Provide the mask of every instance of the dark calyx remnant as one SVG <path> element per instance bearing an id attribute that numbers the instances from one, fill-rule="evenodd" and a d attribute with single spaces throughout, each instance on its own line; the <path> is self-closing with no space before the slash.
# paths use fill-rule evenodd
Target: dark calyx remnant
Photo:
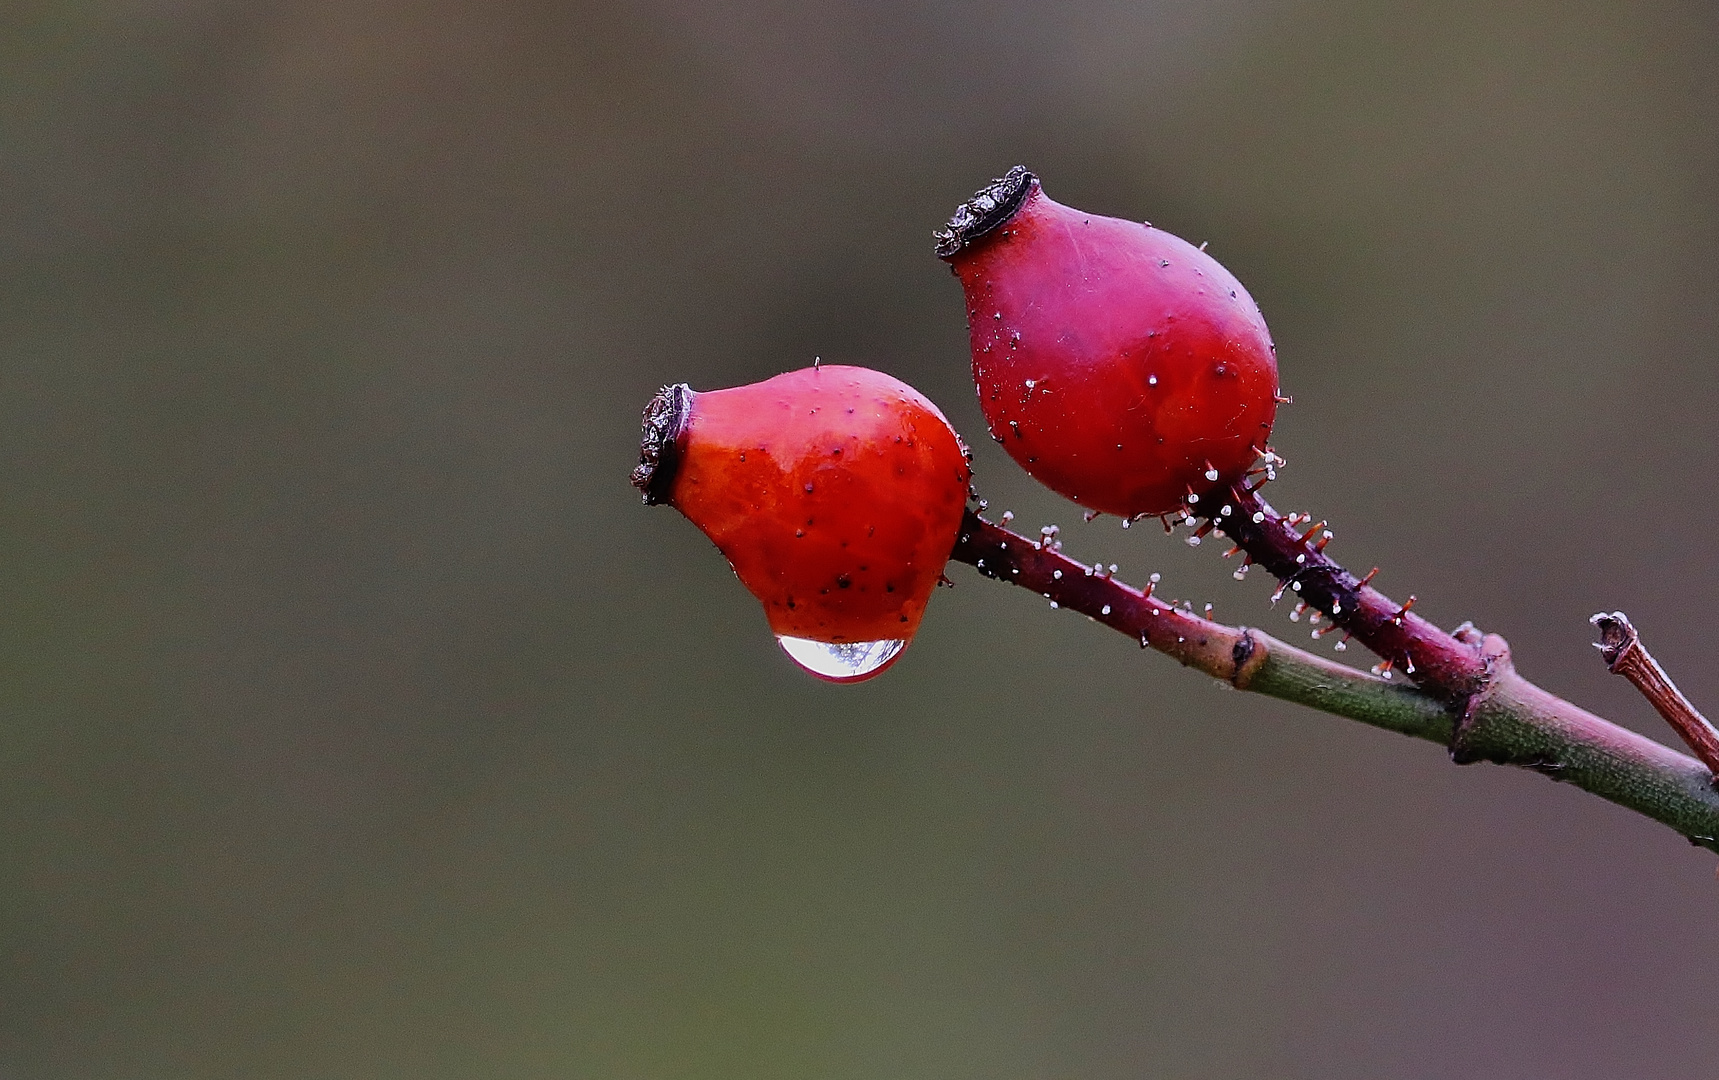
<path id="1" fill-rule="evenodd" d="M 693 393 L 686 383 L 665 386 L 648 403 L 643 413 L 639 463 L 631 475 L 631 483 L 643 492 L 643 501 L 649 506 L 669 501 L 687 425 Z"/>
<path id="2" fill-rule="evenodd" d="M 1038 183 L 1037 178 L 1023 166 L 1015 166 L 958 206 L 945 227 L 935 232 L 935 254 L 940 258 L 950 258 L 972 243 L 1003 225 L 1016 213 Z"/>

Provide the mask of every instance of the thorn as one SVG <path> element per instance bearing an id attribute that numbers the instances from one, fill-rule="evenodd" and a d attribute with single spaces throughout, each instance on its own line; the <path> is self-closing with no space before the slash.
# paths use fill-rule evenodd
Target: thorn
<path id="1" fill-rule="evenodd" d="M 1352 638 L 1351 634 L 1346 633 L 1342 639 L 1333 646 L 1334 651 L 1346 651 L 1348 641 Z"/>
<path id="2" fill-rule="evenodd" d="M 1005 528 L 1013 520 L 1015 516 L 1012 510 L 1005 510 L 999 520 L 1000 524 Z"/>
<path id="3" fill-rule="evenodd" d="M 1239 544 L 1231 547 L 1230 549 L 1223 553 L 1223 557 L 1227 559 L 1233 556 L 1242 550 Z"/>
<path id="4" fill-rule="evenodd" d="M 1274 395 L 1274 400 L 1279 404 L 1293 404 L 1294 400 L 1293 395 Z"/>
<path id="5" fill-rule="evenodd" d="M 1329 530 L 1325 530 L 1319 541 L 1314 545 L 1313 550 L 1316 554 L 1322 552 L 1335 535 Z"/>
<path id="6" fill-rule="evenodd" d="M 819 369 L 821 365 L 821 356 L 815 356 L 813 366 L 815 371 Z"/>
<path id="7" fill-rule="evenodd" d="M 1393 661 L 1389 659 L 1384 659 L 1373 666 L 1370 670 L 1371 673 L 1385 679 L 1390 679 L 1393 665 Z"/>
<path id="8" fill-rule="evenodd" d="M 1083 516 L 1085 522 L 1090 523 L 1100 515 L 1100 512 L 1095 510 L 1085 510 Z"/>
<path id="9" fill-rule="evenodd" d="M 1398 611 L 1394 614 L 1391 620 L 1394 624 L 1400 626 L 1404 623 L 1406 614 L 1412 609 L 1417 599 L 1416 595 L 1411 594 L 1407 601 L 1399 607 Z"/>
<path id="10" fill-rule="evenodd" d="M 1327 525 L 1327 521 L 1322 520 L 1309 528 L 1306 532 L 1302 534 L 1300 539 L 1302 544 L 1307 544 L 1313 534 Z"/>
<path id="11" fill-rule="evenodd" d="M 1275 606 L 1280 601 L 1288 586 L 1288 582 L 1280 582 L 1270 599 L 1271 604 Z"/>
<path id="12" fill-rule="evenodd" d="M 1364 587 L 1369 583 L 1378 572 L 1379 568 L 1375 565 L 1358 583 L 1357 588 Z"/>
<path id="13" fill-rule="evenodd" d="M 1291 622 L 1299 622 L 1302 614 L 1307 608 L 1307 603 L 1303 601 L 1298 603 L 1290 612 L 1288 617 Z"/>
<path id="14" fill-rule="evenodd" d="M 938 587 L 943 587 L 954 588 L 956 583 L 944 574 L 940 573 L 937 583 Z"/>
<path id="15" fill-rule="evenodd" d="M 1208 621 L 1213 618 L 1214 608 L 1214 604 L 1210 602 L 1204 603 L 1204 616 Z"/>

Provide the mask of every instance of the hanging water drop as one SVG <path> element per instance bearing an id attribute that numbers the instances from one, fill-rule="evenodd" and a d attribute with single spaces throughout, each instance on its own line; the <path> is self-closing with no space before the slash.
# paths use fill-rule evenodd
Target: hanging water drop
<path id="1" fill-rule="evenodd" d="M 835 643 L 778 635 L 777 642 L 792 660 L 813 675 L 828 681 L 841 683 L 861 681 L 879 673 L 896 659 L 908 643 L 906 639 L 887 639 L 867 642 Z"/>

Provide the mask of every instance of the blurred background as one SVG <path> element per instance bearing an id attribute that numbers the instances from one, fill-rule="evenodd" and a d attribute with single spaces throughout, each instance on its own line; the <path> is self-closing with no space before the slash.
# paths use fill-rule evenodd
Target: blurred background
<path id="1" fill-rule="evenodd" d="M 1706 470 L 1719 430 L 1719 10 L 1709 1 L 1370 4 L 1263 0 L 628 3 L 425 0 L 13 0 L 0 18 L 0 1074 L 8 1077 L 599 1077 L 603 1078 L 1710 1077 L 1719 1040 L 1716 860 L 1654 823 L 1526 772 L 1450 765 L 1438 747 L 1233 692 L 1034 597 L 954 567 L 914 646 L 886 676 L 855 688 L 817 684 L 776 650 L 757 606 L 694 527 L 628 488 L 641 405 L 665 380 L 724 387 L 823 360 L 880 366 L 933 396 L 975 446 L 980 489 L 1028 529 L 1059 522 L 1068 552 L 1298 641 L 1261 575 L 1237 585 L 1216 552 L 1081 515 L 1031 484 L 985 437 L 968 379 L 960 289 L 930 251 L 930 233 L 973 188 L 1020 161 L 1061 201 L 1203 240 L 1250 288 L 1274 328 L 1287 392 L 1275 442 L 1290 461 L 1273 500 L 1333 520 L 1335 554 L 1447 627 L 1467 618 L 1507 635 L 1530 678 L 1661 739 L 1670 733 L 1590 651 L 1589 613 L 1622 606 L 1694 700 L 1719 710 L 1719 669 L 1708 659 L 1719 589 Z"/>

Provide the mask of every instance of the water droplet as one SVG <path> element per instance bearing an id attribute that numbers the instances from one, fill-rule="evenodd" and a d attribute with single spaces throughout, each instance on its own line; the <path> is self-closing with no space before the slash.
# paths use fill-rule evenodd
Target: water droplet
<path id="1" fill-rule="evenodd" d="M 833 682 L 857 682 L 877 674 L 895 660 L 908 643 L 906 639 L 889 639 L 865 642 L 843 643 L 822 642 L 778 634 L 777 642 L 793 661 L 815 676 Z"/>
<path id="2" fill-rule="evenodd" d="M 1106 604 L 1101 609 L 1101 615 L 1107 616 L 1111 614 L 1112 609 L 1111 605 Z"/>
<path id="3" fill-rule="evenodd" d="M 1148 385 L 1155 386 L 1158 382 L 1158 377 L 1154 374 L 1149 376 L 1148 381 Z"/>
<path id="4" fill-rule="evenodd" d="M 1219 476 L 1219 472 L 1214 468 L 1208 468 L 1204 473 L 1205 479 L 1209 481 L 1216 481 Z"/>
<path id="5" fill-rule="evenodd" d="M 1053 576 L 1052 574 L 1054 580 L 1059 580 L 1063 577 L 1063 572 L 1059 569 L 1053 571 Z"/>
<path id="6" fill-rule="evenodd" d="M 1263 522 L 1265 515 L 1262 511 L 1256 511 L 1252 516 L 1251 521 L 1256 524 Z"/>

